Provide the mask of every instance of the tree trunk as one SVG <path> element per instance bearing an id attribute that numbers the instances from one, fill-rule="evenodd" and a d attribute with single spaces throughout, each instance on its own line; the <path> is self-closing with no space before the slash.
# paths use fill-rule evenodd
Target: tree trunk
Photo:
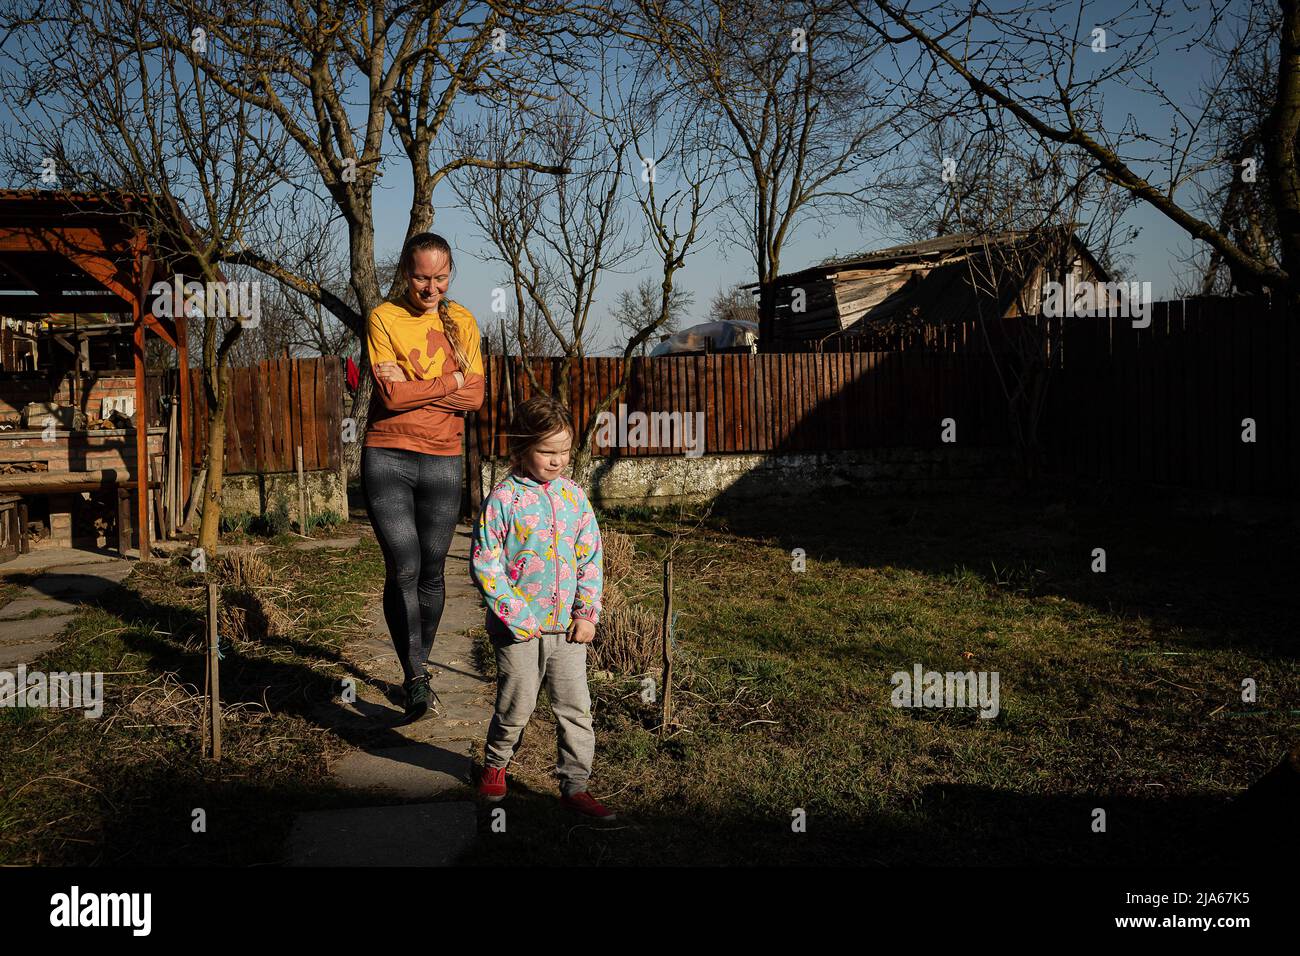
<path id="1" fill-rule="evenodd" d="M 775 330 L 775 290 L 770 281 L 764 281 L 760 287 L 759 322 L 758 348 L 759 352 L 770 353 L 777 351 L 777 346 Z"/>
<path id="2" fill-rule="evenodd" d="M 348 479 L 359 479 L 361 472 L 361 454 L 373 388 L 373 381 L 370 369 L 368 350 L 363 341 L 358 364 L 360 372 L 358 387 L 352 399 L 351 406 L 347 415 L 354 423 L 354 441 L 345 442 L 343 449 Z"/>
<path id="3" fill-rule="evenodd" d="M 225 412 L 228 399 L 229 368 L 223 367 L 218 370 L 219 381 L 217 402 L 215 408 L 210 408 L 208 415 L 208 434 L 206 458 L 207 478 L 204 490 L 199 537 L 199 546 L 211 557 L 216 555 L 221 518 L 221 504 L 224 472 L 225 430 Z"/>

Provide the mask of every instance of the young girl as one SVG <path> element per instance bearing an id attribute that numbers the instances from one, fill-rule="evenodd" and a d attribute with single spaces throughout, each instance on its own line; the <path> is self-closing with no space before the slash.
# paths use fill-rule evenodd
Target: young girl
<path id="1" fill-rule="evenodd" d="M 587 793 L 595 742 L 586 675 L 587 645 L 593 640 L 601 609 L 602 545 L 596 517 L 581 487 L 561 474 L 569 462 L 574 427 L 568 408 L 546 395 L 521 403 L 510 428 L 511 473 L 495 487 L 484 504 L 472 547 L 471 574 L 487 605 L 487 628 L 496 652 L 498 680 L 495 712 L 489 728 L 479 795 L 496 802 L 506 795 L 505 768 L 516 751 L 543 684 L 547 687 L 557 724 L 558 766 L 563 806 L 606 821 L 616 816 Z"/>

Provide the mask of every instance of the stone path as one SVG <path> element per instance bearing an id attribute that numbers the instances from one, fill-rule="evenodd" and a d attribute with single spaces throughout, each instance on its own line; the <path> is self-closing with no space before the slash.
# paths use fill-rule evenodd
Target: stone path
<path id="1" fill-rule="evenodd" d="M 44 555 L 43 560 L 67 561 L 54 566 L 42 568 L 42 573 L 13 600 L 0 608 L 0 668 L 9 670 L 23 664 L 30 664 L 40 655 L 58 646 L 57 637 L 76 615 L 84 603 L 91 602 L 121 583 L 131 572 L 134 562 L 87 552 L 77 552 L 67 548 L 68 554 Z M 6 573 L 40 566 L 22 560 L 43 557 L 35 551 L 3 566 Z"/>
<path id="2" fill-rule="evenodd" d="M 441 700 L 442 716 L 430 716 L 413 725 L 387 728 L 402 712 L 402 675 L 384 621 L 378 597 L 369 607 L 370 633 L 344 648 L 347 660 L 368 677 L 357 685 L 356 703 L 323 705 L 316 718 L 357 746 L 330 768 L 334 785 L 385 801 L 385 805 L 299 814 L 291 834 L 288 852 L 290 865 L 449 865 L 474 842 L 477 823 L 470 775 L 472 758 L 481 751 L 494 701 L 495 683 L 479 674 L 473 663 L 472 642 L 464 631 L 483 622 L 483 609 L 468 572 L 471 528 L 459 525 L 446 564 L 446 605 L 430 661 L 431 685 Z"/>

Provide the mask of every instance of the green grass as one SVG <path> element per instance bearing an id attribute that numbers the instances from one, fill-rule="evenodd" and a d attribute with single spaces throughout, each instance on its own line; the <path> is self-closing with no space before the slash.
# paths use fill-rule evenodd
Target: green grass
<path id="1" fill-rule="evenodd" d="M 672 548 L 678 631 L 677 725 L 661 740 L 656 707 L 641 701 L 635 680 L 593 684 L 598 743 L 593 791 L 625 814 L 623 825 L 605 832 L 564 819 L 553 806 L 554 729 L 541 707 L 515 765 L 512 829 L 496 835 L 485 824 L 476 862 L 645 863 L 1136 863 L 1210 860 L 1220 850 L 1212 842 L 1226 801 L 1277 763 L 1296 733 L 1300 686 L 1288 599 L 1298 568 L 1285 532 L 1085 503 L 841 498 L 720 514 L 670 525 L 671 515 L 606 523 L 637 535 L 639 573 L 631 588 L 657 609 L 659 562 Z M 890 675 L 916 663 L 927 670 L 999 672 L 1001 714 L 987 721 L 971 710 L 893 708 Z M 1262 695 L 1255 706 L 1241 702 L 1241 679 L 1254 677 Z M 1109 571 L 1091 573 L 1091 549 L 1106 547 Z M 1094 807 L 1108 810 L 1108 833 L 1090 832 Z M 808 813 L 807 833 L 791 832 L 792 811 Z M 794 547 L 806 550 L 807 571 L 791 570 Z"/>
<path id="2" fill-rule="evenodd" d="M 262 555 L 275 570 L 275 588 L 263 593 L 294 625 L 275 635 L 222 645 L 223 759 L 218 765 L 200 755 L 202 608 L 205 578 L 179 562 L 139 565 L 125 586 L 78 616 L 60 647 L 33 664 L 46 671 L 103 671 L 106 702 L 102 719 L 87 719 L 78 711 L 0 708 L 0 864 L 263 864 L 277 862 L 293 815 L 302 810 L 354 804 L 357 798 L 328 786 L 327 757 L 342 750 L 342 740 L 321 730 L 318 710 L 337 698 L 339 679 L 350 671 L 339 660 L 342 642 L 364 628 L 357 617 L 375 580 L 382 580 L 382 559 L 372 539 L 344 552 L 270 552 Z M 192 832 L 194 809 L 206 811 L 207 833 Z"/>
<path id="3" fill-rule="evenodd" d="M 592 826 L 557 809 L 553 726 L 544 694 L 512 769 L 506 833 L 495 833 L 486 807 L 470 863 L 1121 864 L 1196 862 L 1213 859 L 1227 801 L 1273 766 L 1295 737 L 1300 697 L 1291 597 L 1298 568 L 1289 530 L 1089 501 L 841 498 L 733 508 L 693 518 L 679 511 L 606 514 L 602 526 L 635 535 L 637 565 L 622 587 L 630 598 L 658 611 L 660 560 L 672 552 L 676 611 L 675 722 L 661 735 L 658 705 L 642 701 L 639 674 L 591 680 L 598 745 L 592 791 L 624 816 L 611 827 Z M 362 626 L 356 616 L 383 584 L 383 559 L 369 536 L 348 552 L 263 551 L 276 585 L 266 595 L 292 624 L 282 635 L 224 645 L 225 760 L 215 766 L 198 753 L 202 578 L 180 563 L 140 566 L 125 587 L 78 617 L 66 643 L 40 662 L 45 670 L 103 670 L 108 698 L 104 719 L 86 720 L 78 713 L 0 708 L 0 864 L 264 864 L 277 862 L 294 813 L 374 800 L 330 787 L 326 760 L 348 746 L 320 719 L 351 667 L 339 650 Z M 986 721 L 970 710 L 896 709 L 890 705 L 892 672 L 925 669 L 999 672 L 1001 714 Z M 1241 681 L 1250 676 L 1260 687 L 1256 705 L 1241 702 Z M 195 835 L 189 826 L 196 807 L 207 811 L 208 833 Z M 1108 572 L 1089 571 L 1094 547 L 1107 549 Z M 475 657 L 490 674 L 490 648 L 478 633 Z M 1108 811 L 1108 833 L 1089 830 L 1097 806 Z M 794 548 L 805 549 L 807 570 L 791 570 Z M 807 832 L 791 832 L 796 809 L 807 813 Z"/>

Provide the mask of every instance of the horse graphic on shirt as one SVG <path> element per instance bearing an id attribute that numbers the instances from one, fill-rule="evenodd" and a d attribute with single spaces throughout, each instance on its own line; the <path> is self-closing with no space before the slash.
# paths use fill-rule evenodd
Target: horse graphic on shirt
<path id="1" fill-rule="evenodd" d="M 426 343 L 426 353 L 432 356 L 427 366 L 420 363 L 421 351 L 418 347 L 411 349 L 407 357 L 419 379 L 429 379 L 434 368 L 439 368 L 442 375 L 459 369 L 450 353 L 450 344 L 444 332 L 437 330 L 429 330 Z"/>

